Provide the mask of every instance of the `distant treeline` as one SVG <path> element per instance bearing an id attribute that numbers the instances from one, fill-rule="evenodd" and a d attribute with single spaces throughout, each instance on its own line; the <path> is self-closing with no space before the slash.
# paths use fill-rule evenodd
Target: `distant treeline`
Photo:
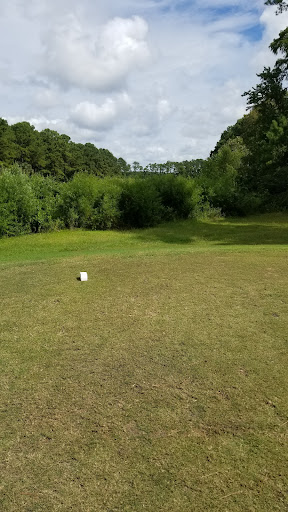
<path id="1" fill-rule="evenodd" d="M 196 160 L 181 162 L 156 163 L 147 165 L 143 168 L 137 161 L 130 166 L 123 158 L 116 158 L 109 150 L 97 147 L 91 143 L 82 144 L 73 142 L 68 135 L 49 129 L 39 132 L 29 122 L 23 121 L 10 126 L 5 119 L 0 118 L 0 163 L 4 166 L 9 166 L 17 162 L 28 173 L 37 173 L 43 176 L 49 176 L 61 181 L 69 181 L 75 173 L 84 171 L 99 177 L 130 175 L 141 172 L 146 173 L 173 173 L 193 177 L 197 175 L 202 160 Z"/>
<path id="2" fill-rule="evenodd" d="M 0 118 L 0 161 L 4 166 L 8 166 L 17 163 L 23 167 L 27 172 L 35 172 L 44 176 L 50 176 L 60 181 L 66 181 L 72 178 L 75 173 L 81 171 L 86 171 L 102 177 L 120 174 L 130 169 L 127 163 L 121 158 L 117 159 L 109 150 L 96 148 L 93 144 L 89 143 L 83 144 L 73 142 L 68 135 L 60 134 L 56 131 L 48 129 L 39 132 L 28 122 L 20 122 L 10 126 L 5 119 Z"/>

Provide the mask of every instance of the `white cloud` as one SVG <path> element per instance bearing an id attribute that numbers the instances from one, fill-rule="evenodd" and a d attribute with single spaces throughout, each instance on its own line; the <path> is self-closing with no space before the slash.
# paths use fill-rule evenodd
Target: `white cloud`
<path id="1" fill-rule="evenodd" d="M 146 62 L 149 56 L 149 49 L 145 39 L 148 31 L 148 26 L 142 18 L 135 16 L 128 19 L 118 18 L 111 19 L 105 26 L 96 28 L 96 34 L 88 33 L 83 27 L 79 21 L 74 15 L 70 15 L 52 31 L 48 33 L 44 42 L 46 48 L 44 60 L 43 72 L 66 87 L 77 87 L 103 91 L 119 87 L 131 71 L 140 67 Z"/>
<path id="2" fill-rule="evenodd" d="M 117 98 L 107 98 L 103 104 L 99 105 L 86 101 L 77 104 L 71 112 L 71 120 L 77 125 L 84 128 L 99 130 L 104 130 L 109 128 L 114 124 L 117 117 L 124 113 L 131 105 L 130 99 L 128 95 L 124 93 Z"/>
<path id="3" fill-rule="evenodd" d="M 80 126 L 87 127 L 93 129 L 105 129 L 109 127 L 114 120 L 116 116 L 116 108 L 114 100 L 109 98 L 100 106 L 96 105 L 87 101 L 79 103 L 74 109 L 72 113 L 71 117 L 74 122 Z"/>

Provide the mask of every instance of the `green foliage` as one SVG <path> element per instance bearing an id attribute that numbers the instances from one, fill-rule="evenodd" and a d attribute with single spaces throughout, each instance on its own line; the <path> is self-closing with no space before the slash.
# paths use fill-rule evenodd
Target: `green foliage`
<path id="1" fill-rule="evenodd" d="M 119 227 L 121 215 L 119 204 L 122 190 L 121 181 L 115 179 L 107 178 L 104 180 L 98 180 L 97 192 L 93 206 L 93 211 L 89 220 L 84 227 L 94 230 L 102 230 L 111 229 Z"/>
<path id="2" fill-rule="evenodd" d="M 175 173 L 178 175 L 186 177 L 194 178 L 198 177 L 201 173 L 205 165 L 205 160 L 201 159 L 193 159 L 195 160 L 187 161 L 188 160 L 181 162 L 175 162 Z"/>
<path id="3" fill-rule="evenodd" d="M 217 153 L 211 156 L 207 161 L 202 173 L 197 181 L 203 190 L 204 205 L 208 201 L 213 207 L 220 208 L 226 213 L 234 213 L 236 209 L 235 205 L 238 189 L 238 173 L 243 159 L 247 154 L 247 149 L 240 137 L 236 137 L 229 140 L 219 149 Z"/>
<path id="4" fill-rule="evenodd" d="M 59 181 L 68 181 L 76 172 L 86 171 L 97 176 L 102 176 L 125 175 L 130 171 L 130 167 L 123 158 L 117 159 L 111 152 L 106 149 L 99 149 L 90 143 L 84 144 L 77 144 L 71 141 L 69 136 L 47 128 L 40 133 L 29 123 L 25 121 L 9 126 L 6 120 L 0 118 L 0 162 L 5 166 L 17 163 L 26 168 L 31 172 L 36 172 L 44 176 L 48 175 L 55 178 Z"/>
<path id="5" fill-rule="evenodd" d="M 122 158 L 119 163 L 116 157 L 114 157 L 112 153 L 106 149 L 97 149 L 94 145 L 90 143 L 86 143 L 83 147 L 83 160 L 84 164 L 83 169 L 94 175 L 103 177 L 108 176 L 116 175 L 121 173 L 123 168 L 124 172 L 127 170 L 127 166 L 126 162 Z"/>
<path id="6" fill-rule="evenodd" d="M 195 208 L 199 201 L 200 191 L 194 180 L 188 180 L 181 176 L 177 176 L 170 174 L 171 175 L 154 176 L 153 182 L 159 194 L 163 210 L 162 218 L 166 220 L 173 220 L 179 218 L 187 218 L 192 215 Z"/>
<path id="7" fill-rule="evenodd" d="M 8 124 L 6 120 L 0 118 L 0 161 L 5 165 L 9 165 L 13 163 L 16 158 L 17 154 L 17 149 L 15 135 L 11 128 Z"/>
<path id="8" fill-rule="evenodd" d="M 280 115 L 278 120 L 273 120 L 269 130 L 266 135 L 266 143 L 264 148 L 263 157 L 265 160 L 266 169 L 265 182 L 271 195 L 282 194 L 283 190 L 288 192 L 288 166 L 287 162 L 288 154 L 288 118 Z M 285 206 L 288 207 L 288 202 Z"/>
<path id="9" fill-rule="evenodd" d="M 42 176 L 36 173 L 23 171 L 20 167 L 16 166 L 10 168 L 3 168 L 0 177 L 0 236 L 59 229 L 63 227 L 72 228 L 83 228 L 93 230 L 101 230 L 117 228 L 146 227 L 152 226 L 167 220 L 187 218 L 196 212 L 201 192 L 195 181 L 180 176 L 170 175 L 137 176 L 124 179 L 119 177 L 101 179 L 86 172 L 77 173 L 69 182 L 61 183 L 51 176 Z"/>
<path id="10" fill-rule="evenodd" d="M 259 114 L 256 109 L 252 109 L 249 113 L 245 115 L 240 119 L 233 125 L 228 127 L 222 134 L 214 149 L 209 156 L 215 155 L 220 149 L 224 145 L 229 141 L 234 138 L 241 137 L 245 146 L 250 149 L 251 144 L 251 140 L 255 141 L 255 137 L 259 129 Z M 205 161 L 204 164 L 205 167 Z"/>
<path id="11" fill-rule="evenodd" d="M 31 185 L 27 176 L 21 172 L 18 166 L 14 166 L 9 169 L 2 169 L 0 176 L 0 236 L 8 235 L 9 236 L 17 235 L 30 232 L 30 224 L 34 211 L 34 197 Z"/>
<path id="12" fill-rule="evenodd" d="M 143 178 L 125 180 L 123 184 L 123 188 L 120 200 L 120 209 L 122 213 L 122 222 L 124 226 L 135 227 L 147 227 L 152 226 L 164 221 L 192 216 L 200 199 L 200 190 L 195 181 L 169 174 L 157 175 L 147 176 L 144 180 Z"/>
<path id="13" fill-rule="evenodd" d="M 71 181 L 62 186 L 62 190 L 59 207 L 60 217 L 63 221 L 66 227 L 72 228 L 73 227 L 83 227 L 91 215 L 94 199 L 96 194 L 95 179 L 91 176 L 85 173 L 81 173 L 75 175 Z"/>
<path id="14" fill-rule="evenodd" d="M 272 119 L 276 118 L 284 112 L 288 112 L 288 103 L 287 92 L 283 84 L 284 74 L 282 68 L 277 65 L 272 69 L 269 67 L 265 67 L 262 73 L 257 75 L 260 79 L 260 83 L 258 84 L 249 91 L 244 93 L 243 96 L 247 96 L 247 101 L 248 107 L 256 108 L 260 115 L 261 116 L 260 121 L 264 126 L 271 123 Z"/>
<path id="15" fill-rule="evenodd" d="M 59 205 L 60 217 L 65 226 L 70 228 L 75 227 L 80 227 L 94 230 L 97 229 L 109 229 L 118 227 L 120 215 L 119 204 L 119 200 L 121 192 L 120 180 L 117 181 L 109 178 L 102 180 L 86 173 L 79 173 L 68 183 L 62 185 L 62 192 Z"/>
<path id="16" fill-rule="evenodd" d="M 208 202 L 210 201 L 202 201 L 198 206 L 195 212 L 195 217 L 199 220 L 214 220 L 219 219 L 225 217 L 225 215 L 220 207 L 214 207 Z"/>
<path id="17" fill-rule="evenodd" d="M 163 206 L 161 203 L 161 198 L 154 179 L 153 178 L 141 179 L 132 179 L 130 178 L 125 181 L 119 204 L 122 216 L 122 222 L 124 226 L 140 228 L 141 227 L 149 227 L 155 225 L 161 221 L 163 217 Z"/>
<path id="18" fill-rule="evenodd" d="M 61 228 L 63 226 L 58 218 L 58 213 L 59 201 L 61 189 L 61 185 L 53 179 L 49 177 L 45 177 L 35 174 L 30 177 L 30 183 L 34 197 L 34 211 L 30 223 L 30 227 L 32 232 L 48 231 Z"/>
<path id="19" fill-rule="evenodd" d="M 66 173 L 70 174 L 68 167 L 68 163 L 69 143 L 70 138 L 65 135 L 59 135 L 58 132 L 48 129 L 44 129 L 40 134 L 40 136 L 45 155 L 45 167 L 44 174 L 48 174 L 60 180 L 65 180 L 66 176 Z"/>
<path id="20" fill-rule="evenodd" d="M 134 173 L 134 175 L 143 175 L 143 176 L 159 174 L 161 175 L 166 174 L 172 174 L 177 176 L 179 175 L 185 177 L 195 178 L 200 174 L 203 167 L 206 161 L 202 159 L 194 159 L 189 161 L 187 160 L 179 162 L 169 161 L 165 163 L 150 163 L 143 168 L 138 162 L 134 161 L 131 168 L 128 172 L 131 174 Z"/>

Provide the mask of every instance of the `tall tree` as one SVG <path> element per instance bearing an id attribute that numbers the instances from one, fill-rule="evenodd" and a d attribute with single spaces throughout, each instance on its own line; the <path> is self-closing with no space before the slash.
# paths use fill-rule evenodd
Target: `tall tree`
<path id="1" fill-rule="evenodd" d="M 17 148 L 15 135 L 8 123 L 5 119 L 0 118 L 0 161 L 7 165 L 12 164 L 15 160 L 17 156 Z"/>
<path id="2" fill-rule="evenodd" d="M 45 153 L 46 167 L 45 169 L 46 173 L 61 180 L 65 180 L 65 164 L 63 147 L 66 141 L 67 145 L 70 139 L 68 136 L 68 140 L 63 140 L 57 131 L 52 130 L 47 128 L 43 130 L 40 134 Z"/>
<path id="3" fill-rule="evenodd" d="M 15 137 L 15 141 L 17 145 L 17 162 L 21 164 L 29 164 L 34 170 L 38 171 L 45 166 L 44 149 L 39 138 L 39 133 L 32 124 L 31 126 L 29 122 L 24 121 L 15 124 L 11 127 L 14 133 Z"/>
<path id="4" fill-rule="evenodd" d="M 244 93 L 243 96 L 247 96 L 247 102 L 248 108 L 256 108 L 261 117 L 261 121 L 266 128 L 270 126 L 272 120 L 277 118 L 285 113 L 288 113 L 288 103 L 287 90 L 283 82 L 286 73 L 276 64 L 272 70 L 270 67 L 265 67 L 262 73 L 257 75 L 260 79 L 260 83 L 258 84 L 250 90 Z"/>

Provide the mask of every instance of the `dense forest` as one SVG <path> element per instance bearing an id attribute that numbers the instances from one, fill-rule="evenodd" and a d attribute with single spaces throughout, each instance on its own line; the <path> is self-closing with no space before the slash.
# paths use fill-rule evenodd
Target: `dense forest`
<path id="1" fill-rule="evenodd" d="M 265 67 L 259 75 L 257 85 L 243 94 L 247 99 L 248 113 L 224 131 L 209 158 L 180 162 L 152 163 L 143 168 L 137 161 L 130 165 L 121 158 L 116 158 L 108 149 L 98 149 L 92 143 L 81 144 L 72 142 L 68 135 L 58 133 L 49 129 L 39 132 L 27 122 L 20 122 L 10 126 L 5 119 L 0 119 L 0 237 L 47 230 L 77 227 L 92 229 L 126 228 L 151 226 L 163 221 L 205 215 L 245 215 L 258 212 L 288 210 L 288 97 L 287 90 L 288 68 L 288 26 L 272 41 L 270 48 L 277 58 L 273 68 Z M 277 5 L 277 15 L 288 9 L 288 4 L 281 0 L 267 0 L 266 5 Z"/>

